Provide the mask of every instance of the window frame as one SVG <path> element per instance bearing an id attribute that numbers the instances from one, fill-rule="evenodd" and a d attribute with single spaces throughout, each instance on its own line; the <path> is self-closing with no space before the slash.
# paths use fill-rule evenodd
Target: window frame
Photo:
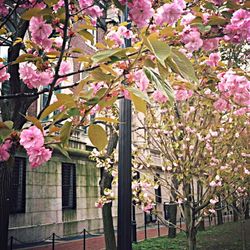
<path id="1" fill-rule="evenodd" d="M 62 178 L 61 182 L 62 192 L 62 210 L 76 209 L 76 199 L 77 201 L 76 194 L 76 165 L 73 163 L 62 163 L 62 172 L 61 176 Z M 66 168 L 70 169 L 70 174 L 69 172 L 70 178 L 69 176 L 71 184 L 65 184 L 64 181 L 65 180 L 64 175 L 66 172 Z M 67 187 L 68 189 L 68 197 L 66 198 L 67 193 L 64 192 L 66 192 L 65 188 Z M 67 204 L 64 204 L 65 199 L 67 199 Z M 70 196 L 72 196 L 72 201 L 70 201 Z"/>

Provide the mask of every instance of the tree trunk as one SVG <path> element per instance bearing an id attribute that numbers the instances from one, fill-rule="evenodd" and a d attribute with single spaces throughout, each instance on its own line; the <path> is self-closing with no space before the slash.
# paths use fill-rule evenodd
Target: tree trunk
<path id="1" fill-rule="evenodd" d="M 102 215 L 104 230 L 105 241 L 106 247 L 107 250 L 116 250 L 116 243 L 114 227 L 113 223 L 112 208 L 112 202 L 104 205 L 102 209 Z M 104 167 L 102 173 L 102 174 L 100 182 L 100 194 L 104 196 L 104 192 L 105 188 L 111 189 L 112 187 L 112 183 L 113 177 Z M 111 128 L 110 136 L 107 151 L 107 157 L 110 157 L 117 145 L 118 140 L 118 136 L 114 128 Z"/>
<path id="2" fill-rule="evenodd" d="M 247 198 L 246 200 L 245 203 L 246 201 L 245 208 L 245 219 L 249 219 L 250 218 L 249 213 L 249 201 Z"/>
<path id="3" fill-rule="evenodd" d="M 247 249 L 246 246 L 246 239 L 245 224 L 244 215 L 242 215 L 241 218 L 241 234 L 242 246 L 242 250 L 246 250 Z"/>
<path id="4" fill-rule="evenodd" d="M 174 177 L 172 177 L 172 183 L 174 187 L 175 188 L 171 188 L 171 199 L 173 199 L 173 201 L 171 202 L 170 200 L 170 203 L 175 203 L 173 204 L 171 204 L 169 208 L 169 216 L 170 214 L 169 222 L 170 220 L 171 224 L 176 225 L 177 223 L 177 206 L 176 201 L 177 195 L 175 189 L 178 189 L 178 182 L 176 178 Z M 176 227 L 170 225 L 169 228 L 168 234 L 168 238 L 175 238 L 176 236 Z"/>
<path id="5" fill-rule="evenodd" d="M 202 219 L 199 224 L 198 226 L 198 230 L 201 231 L 205 231 L 205 224 L 204 219 Z"/>
<path id="6" fill-rule="evenodd" d="M 237 209 L 238 211 L 235 200 L 232 205 L 233 207 L 233 221 L 236 222 L 238 221 L 238 216 Z"/>
<path id="7" fill-rule="evenodd" d="M 191 228 L 188 233 L 188 250 L 196 250 L 196 230 L 195 228 Z"/>
<path id="8" fill-rule="evenodd" d="M 11 191 L 10 193 L 11 187 L 11 177 L 14 164 L 14 157 L 10 157 L 8 161 L 6 162 L 0 163 L 0 191 L 1 189 L 0 196 L 0 249 L 3 250 L 7 250 L 8 248 L 8 235 L 9 215 L 10 201 L 10 197 Z"/>

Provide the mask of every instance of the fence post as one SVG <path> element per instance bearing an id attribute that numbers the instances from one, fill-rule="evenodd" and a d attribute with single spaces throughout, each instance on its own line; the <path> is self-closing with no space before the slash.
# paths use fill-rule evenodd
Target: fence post
<path id="1" fill-rule="evenodd" d="M 13 250 L 13 236 L 11 236 L 10 241 L 10 250 Z"/>
<path id="2" fill-rule="evenodd" d="M 180 216 L 179 223 L 180 227 L 180 231 L 181 231 L 181 227 L 182 219 Z"/>
<path id="3" fill-rule="evenodd" d="M 83 250 L 86 250 L 86 230 L 84 227 L 83 234 Z"/>
<path id="4" fill-rule="evenodd" d="M 211 216 L 210 215 L 208 216 L 209 222 L 209 226 L 211 226 Z"/>
<path id="5" fill-rule="evenodd" d="M 146 212 L 144 212 L 144 238 L 147 239 L 147 223 Z"/>
<path id="6" fill-rule="evenodd" d="M 52 236 L 52 250 L 55 250 L 55 233 L 53 233 Z"/>
<path id="7" fill-rule="evenodd" d="M 159 220 L 157 220 L 158 224 L 158 237 L 160 237 L 160 224 Z"/>

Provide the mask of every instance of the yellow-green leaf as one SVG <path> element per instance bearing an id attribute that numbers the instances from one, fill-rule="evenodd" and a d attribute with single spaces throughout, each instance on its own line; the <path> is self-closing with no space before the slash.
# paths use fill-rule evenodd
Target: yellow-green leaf
<path id="1" fill-rule="evenodd" d="M 95 43 L 94 42 L 94 37 L 91 33 L 86 30 L 82 30 L 78 31 L 78 33 L 79 34 L 85 39 L 91 41 L 91 44 Z"/>
<path id="2" fill-rule="evenodd" d="M 103 150 L 107 144 L 108 143 L 106 131 L 100 126 L 95 124 L 91 124 L 89 127 L 88 131 L 88 135 L 91 142 L 94 146 L 98 148 L 99 151 Z"/>
<path id="3" fill-rule="evenodd" d="M 63 144 L 67 144 L 70 137 L 72 126 L 72 122 L 68 121 L 66 121 L 63 125 L 60 132 L 60 139 Z"/>
<path id="4" fill-rule="evenodd" d="M 118 123 L 120 122 L 116 119 L 115 119 L 108 117 L 98 117 L 94 119 L 97 121 L 101 121 L 109 123 Z"/>
<path id="5" fill-rule="evenodd" d="M 111 56 L 113 56 L 118 53 L 122 51 L 124 49 L 120 48 L 115 48 L 117 49 L 111 49 L 99 51 L 92 56 L 92 59 L 94 63 L 96 63 L 108 61 Z"/>
<path id="6" fill-rule="evenodd" d="M 34 15 L 34 17 L 41 16 L 41 9 L 36 7 L 34 8 L 28 9 L 28 10 L 24 12 L 21 16 L 21 18 L 25 20 L 30 20 Z"/>
<path id="7" fill-rule="evenodd" d="M 156 57 L 160 63 L 164 66 L 165 66 L 165 60 L 169 57 L 170 53 L 170 47 L 164 42 L 159 39 L 157 34 L 155 33 L 154 33 L 149 36 L 144 38 L 144 42 L 145 44 L 148 48 Z"/>
<path id="8" fill-rule="evenodd" d="M 32 116 L 25 116 L 26 119 L 31 122 L 38 128 L 43 132 L 43 128 L 41 123 L 36 117 Z"/>
<path id="9" fill-rule="evenodd" d="M 60 107 L 65 104 L 65 101 L 63 100 L 59 100 L 50 105 L 45 109 L 41 115 L 40 120 L 41 118 L 41 120 L 45 118 L 50 114 L 56 110 Z"/>
<path id="10" fill-rule="evenodd" d="M 130 93 L 131 99 L 135 107 L 136 111 L 141 112 L 145 114 L 146 114 L 147 109 L 146 102 L 140 97 L 136 95 L 131 92 Z"/>

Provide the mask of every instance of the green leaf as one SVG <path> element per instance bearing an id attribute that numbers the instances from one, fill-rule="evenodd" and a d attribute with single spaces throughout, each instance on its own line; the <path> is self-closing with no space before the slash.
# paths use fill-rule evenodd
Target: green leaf
<path id="1" fill-rule="evenodd" d="M 119 48 L 115 48 L 117 49 L 111 49 L 99 51 L 95 54 L 92 57 L 93 62 L 96 63 L 108 61 L 110 60 L 110 56 L 111 57 L 124 50 L 125 49 Z"/>
<path id="2" fill-rule="evenodd" d="M 14 124 L 13 121 L 4 121 L 4 124 L 8 127 L 6 128 L 13 129 Z"/>
<path id="3" fill-rule="evenodd" d="M 89 127 L 88 132 L 88 136 L 91 142 L 94 146 L 98 148 L 99 151 L 103 150 L 107 144 L 108 143 L 106 131 L 100 126 L 95 124 L 91 124 Z"/>
<path id="4" fill-rule="evenodd" d="M 148 103 L 150 103 L 150 100 L 147 94 L 143 92 L 136 88 L 132 87 L 127 87 L 126 89 L 131 93 L 137 96 L 142 99 Z"/>
<path id="5" fill-rule="evenodd" d="M 65 104 L 65 101 L 63 100 L 57 100 L 59 101 L 55 102 L 47 107 L 43 112 L 41 115 L 40 119 L 42 120 L 48 116 L 50 114 L 56 110 L 60 107 Z"/>
<path id="6" fill-rule="evenodd" d="M 215 26 L 219 25 L 223 25 L 228 23 L 228 21 L 224 18 L 220 16 L 212 15 L 214 16 L 209 17 L 209 20 L 207 24 L 210 25 L 217 25 Z"/>
<path id="7" fill-rule="evenodd" d="M 145 44 L 148 48 L 156 57 L 160 63 L 164 66 L 165 66 L 165 61 L 170 55 L 170 51 L 171 51 L 169 46 L 164 42 L 160 40 L 159 40 L 158 36 L 154 33 L 149 36 L 144 38 L 144 42 Z"/>
<path id="8" fill-rule="evenodd" d="M 98 104 L 99 106 L 103 108 L 106 107 L 110 106 L 117 100 L 117 96 L 115 96 L 107 99 L 105 98 L 101 100 Z"/>
<path id="9" fill-rule="evenodd" d="M 171 104 L 173 104 L 174 100 L 174 92 L 171 86 L 165 79 L 165 81 L 151 68 L 145 67 L 143 68 L 146 75 L 151 82 L 155 84 L 156 89 L 157 89 L 164 93 L 168 98 Z"/>
<path id="10" fill-rule="evenodd" d="M 147 109 L 147 105 L 145 101 L 146 100 L 144 100 L 140 97 L 136 95 L 131 92 L 130 91 L 130 96 L 133 103 L 135 107 L 136 111 L 144 113 L 146 116 Z"/>
<path id="11" fill-rule="evenodd" d="M 99 117 L 95 118 L 95 121 L 101 121 L 109 123 L 118 123 L 120 122 L 116 119 L 115 119 L 108 117 Z"/>
<path id="12" fill-rule="evenodd" d="M 26 119 L 32 123 L 43 132 L 43 128 L 41 123 L 36 117 L 32 116 L 25 116 Z"/>
<path id="13" fill-rule="evenodd" d="M 188 58 L 182 53 L 176 49 L 172 48 L 171 51 L 171 57 L 167 59 L 166 63 L 169 65 L 174 72 L 179 74 L 184 78 L 188 80 L 193 82 L 198 83 L 198 79 L 197 78 L 192 64 Z"/>
<path id="14" fill-rule="evenodd" d="M 90 44 L 94 44 L 94 37 L 91 33 L 86 30 L 83 29 L 83 30 L 78 31 L 77 33 L 81 35 L 84 39 L 88 40 L 92 43 Z"/>
<path id="15" fill-rule="evenodd" d="M 59 145 L 55 144 L 52 144 L 49 146 L 53 149 L 57 150 L 63 155 L 69 159 L 71 159 L 67 150 Z"/>
<path id="16" fill-rule="evenodd" d="M 94 72 L 93 70 L 91 74 L 94 80 L 99 81 L 110 81 L 115 78 L 114 76 L 110 74 L 106 74 L 99 68 L 95 69 Z"/>
<path id="17" fill-rule="evenodd" d="M 72 122 L 68 121 L 66 121 L 63 125 L 60 131 L 60 139 L 63 145 L 64 143 L 64 145 L 67 144 L 70 137 L 72 126 Z"/>
<path id="18" fill-rule="evenodd" d="M 28 9 L 28 10 L 24 12 L 21 16 L 21 18 L 25 20 L 30 20 L 34 15 L 34 17 L 41 16 L 41 9 L 36 7 L 34 8 Z"/>

